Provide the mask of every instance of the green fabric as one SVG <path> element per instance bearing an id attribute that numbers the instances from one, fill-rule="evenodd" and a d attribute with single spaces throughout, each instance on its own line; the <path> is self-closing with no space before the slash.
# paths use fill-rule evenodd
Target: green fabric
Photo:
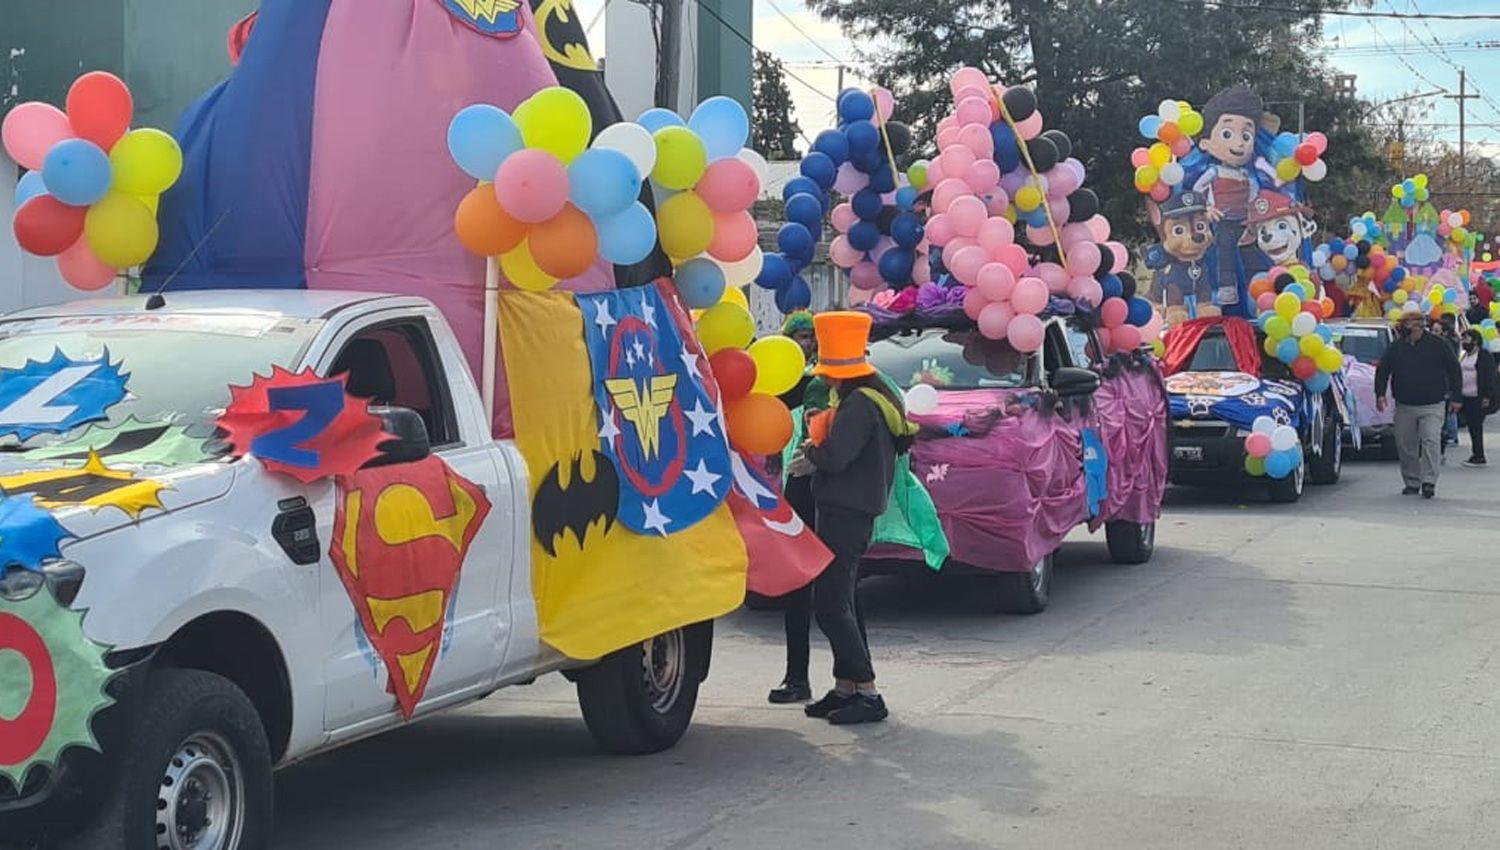
<path id="1" fill-rule="evenodd" d="M 131 418 L 111 427 L 95 425 L 67 437 L 63 441 L 28 450 L 24 453 L 28 460 L 69 459 L 86 459 L 88 450 L 93 449 L 109 465 L 128 464 L 132 465 L 155 464 L 174 466 L 195 463 L 209 458 L 204 439 L 187 436 L 184 426 L 144 422 Z M 141 431 L 150 442 L 131 448 L 137 444 L 128 438 Z M 160 436 L 148 437 L 154 431 L 160 431 Z M 125 450 L 113 450 L 116 445 Z"/>
<path id="2" fill-rule="evenodd" d="M 897 409 L 886 396 L 871 388 L 866 387 L 858 389 L 860 393 L 876 404 L 888 429 L 894 437 L 907 437 L 915 435 L 918 429 L 916 425 L 905 418 L 902 412 Z"/>

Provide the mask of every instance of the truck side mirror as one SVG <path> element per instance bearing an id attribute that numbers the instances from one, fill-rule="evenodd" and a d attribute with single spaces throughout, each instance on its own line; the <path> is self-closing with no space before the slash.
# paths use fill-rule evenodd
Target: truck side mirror
<path id="1" fill-rule="evenodd" d="M 387 438 L 378 445 L 380 454 L 366 463 L 365 468 L 382 466 L 419 461 L 429 456 L 431 452 L 429 438 L 424 421 L 419 414 L 409 408 L 387 405 L 371 405 L 368 410 L 380 419 Z"/>
<path id="2" fill-rule="evenodd" d="M 1091 370 L 1077 367 L 1058 367 L 1052 376 L 1051 387 L 1062 397 L 1076 397 L 1090 395 L 1096 391 L 1100 384 L 1100 376 Z"/>

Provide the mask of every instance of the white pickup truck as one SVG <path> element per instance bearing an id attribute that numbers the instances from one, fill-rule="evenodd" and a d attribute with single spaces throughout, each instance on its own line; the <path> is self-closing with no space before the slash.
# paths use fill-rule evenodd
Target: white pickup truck
<path id="1" fill-rule="evenodd" d="M 161 506 L 131 514 L 87 497 L 108 495 L 111 481 L 82 472 L 73 489 L 54 487 L 54 515 L 73 536 L 40 571 L 0 564 L 0 603 L 46 592 L 82 616 L 82 630 L 116 672 L 107 689 L 114 702 L 92 718 L 100 749 L 74 745 L 53 765 L 34 764 L 13 782 L 0 771 L 0 844 L 28 834 L 46 846 L 225 849 L 267 847 L 272 830 L 272 769 L 403 724 L 383 666 L 369 644 L 330 556 L 337 488 L 331 479 L 304 485 L 249 458 L 232 458 L 214 438 L 214 418 L 230 399 L 230 388 L 278 366 L 330 375 L 346 372 L 349 394 L 370 398 L 390 435 L 377 462 L 390 468 L 435 455 L 483 492 L 491 506 L 466 553 L 446 613 L 448 626 L 415 715 L 452 707 L 557 670 L 575 681 L 586 725 L 606 751 L 640 753 L 670 748 L 689 725 L 711 650 L 712 623 L 693 624 L 594 661 L 567 659 L 540 642 L 531 582 L 527 473 L 514 444 L 493 438 L 462 352 L 439 310 L 423 299 L 373 294 L 281 290 L 170 293 L 152 310 L 144 297 L 96 298 L 0 318 L 0 370 L 63 354 L 71 358 L 107 356 L 128 374 L 128 393 L 88 441 L 84 427 L 65 435 L 0 439 L 0 485 L 39 467 L 77 468 L 92 447 L 104 464 L 159 481 Z M 0 693 L 0 739 L 7 735 L 6 712 L 28 699 Z"/>

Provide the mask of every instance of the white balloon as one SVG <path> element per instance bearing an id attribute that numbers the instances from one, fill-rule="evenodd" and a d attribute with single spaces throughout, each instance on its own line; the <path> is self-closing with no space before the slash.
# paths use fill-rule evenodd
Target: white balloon
<path id="1" fill-rule="evenodd" d="M 1450 213 L 1448 217 L 1448 225 L 1453 228 L 1461 227 L 1463 223 L 1461 213 Z"/>
<path id="2" fill-rule="evenodd" d="M 919 415 L 927 415 L 937 411 L 939 404 L 939 394 L 936 388 L 926 383 L 917 383 L 905 392 L 905 405 L 908 413 Z"/>
<path id="3" fill-rule="evenodd" d="M 758 177 L 761 187 L 768 187 L 770 177 L 768 164 L 763 156 L 753 149 L 749 148 L 742 148 L 737 155 L 739 159 L 751 165 Z"/>
<path id="4" fill-rule="evenodd" d="M 1175 186 L 1181 183 L 1185 176 L 1183 167 L 1178 162 L 1172 161 L 1163 166 L 1159 170 L 1159 176 L 1162 182 L 1170 186 Z"/>
<path id="5" fill-rule="evenodd" d="M 754 281 L 761 271 L 763 260 L 763 250 L 757 246 L 742 260 L 731 262 L 722 262 L 714 259 L 714 262 L 720 266 L 724 273 L 727 286 L 742 287 Z"/>
<path id="6" fill-rule="evenodd" d="M 1294 336 L 1301 337 L 1313 332 L 1316 329 L 1317 321 L 1310 313 L 1305 312 L 1301 312 L 1294 317 L 1291 323 L 1292 332 Z"/>
<path id="7" fill-rule="evenodd" d="M 1410 300 L 1409 300 L 1402 305 L 1403 312 L 1407 314 L 1420 314 L 1422 311 L 1418 304 Z"/>
<path id="8" fill-rule="evenodd" d="M 1274 431 L 1277 426 L 1275 420 L 1271 417 L 1262 415 L 1255 418 L 1252 423 L 1252 433 L 1263 433 L 1269 435 Z"/>
<path id="9" fill-rule="evenodd" d="M 618 122 L 607 127 L 598 134 L 591 146 L 595 148 L 608 148 L 618 150 L 630 159 L 635 166 L 640 177 L 644 180 L 650 175 L 656 161 L 656 147 L 652 135 L 641 125 L 629 122 Z"/>
<path id="10" fill-rule="evenodd" d="M 1327 176 L 1327 164 L 1320 158 L 1309 165 L 1302 167 L 1302 176 L 1311 182 L 1320 182 Z"/>
<path id="11" fill-rule="evenodd" d="M 1181 116 L 1181 108 L 1179 102 L 1172 100 L 1164 100 L 1159 104 L 1158 115 L 1162 120 L 1174 122 L 1178 120 Z"/>
<path id="12" fill-rule="evenodd" d="M 1273 450 L 1282 451 L 1294 448 L 1298 443 L 1298 436 L 1295 429 L 1286 425 L 1279 425 L 1271 434 L 1271 442 Z"/>

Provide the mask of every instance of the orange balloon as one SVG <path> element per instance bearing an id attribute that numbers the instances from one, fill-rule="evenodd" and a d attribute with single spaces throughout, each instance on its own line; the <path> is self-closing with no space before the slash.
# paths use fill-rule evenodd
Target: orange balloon
<path id="1" fill-rule="evenodd" d="M 1158 129 L 1158 136 L 1159 140 L 1169 145 L 1174 144 L 1177 139 L 1183 138 L 1182 132 L 1176 123 L 1163 121 Z"/>
<path id="2" fill-rule="evenodd" d="M 506 213 L 497 200 L 492 185 L 484 184 L 471 189 L 460 203 L 455 213 L 454 226 L 457 236 L 466 249 L 481 256 L 497 256 L 511 251 L 525 239 L 528 226 Z"/>
<path id="3" fill-rule="evenodd" d="M 772 455 L 780 452 L 791 439 L 793 425 L 790 412 L 778 398 L 762 393 L 752 393 L 744 397 L 725 404 L 725 417 L 730 443 L 738 451 L 758 455 Z"/>
<path id="4" fill-rule="evenodd" d="M 1320 301 L 1321 307 L 1321 313 L 1324 318 L 1332 317 L 1335 309 L 1335 305 L 1332 299 L 1327 296 L 1323 296 Z"/>
<path id="5" fill-rule="evenodd" d="M 1274 291 L 1274 283 L 1267 277 L 1261 277 L 1253 280 L 1250 285 L 1249 293 L 1253 299 L 1257 299 L 1261 294 Z"/>
<path id="6" fill-rule="evenodd" d="M 538 267 L 550 275 L 563 279 L 579 276 L 588 270 L 598 256 L 598 238 L 589 216 L 568 202 L 556 216 L 533 226 L 529 239 L 531 253 Z"/>
<path id="7" fill-rule="evenodd" d="M 1468 226 L 1471 220 L 1471 214 L 1469 210 L 1465 209 L 1460 211 L 1460 214 L 1463 225 Z"/>

